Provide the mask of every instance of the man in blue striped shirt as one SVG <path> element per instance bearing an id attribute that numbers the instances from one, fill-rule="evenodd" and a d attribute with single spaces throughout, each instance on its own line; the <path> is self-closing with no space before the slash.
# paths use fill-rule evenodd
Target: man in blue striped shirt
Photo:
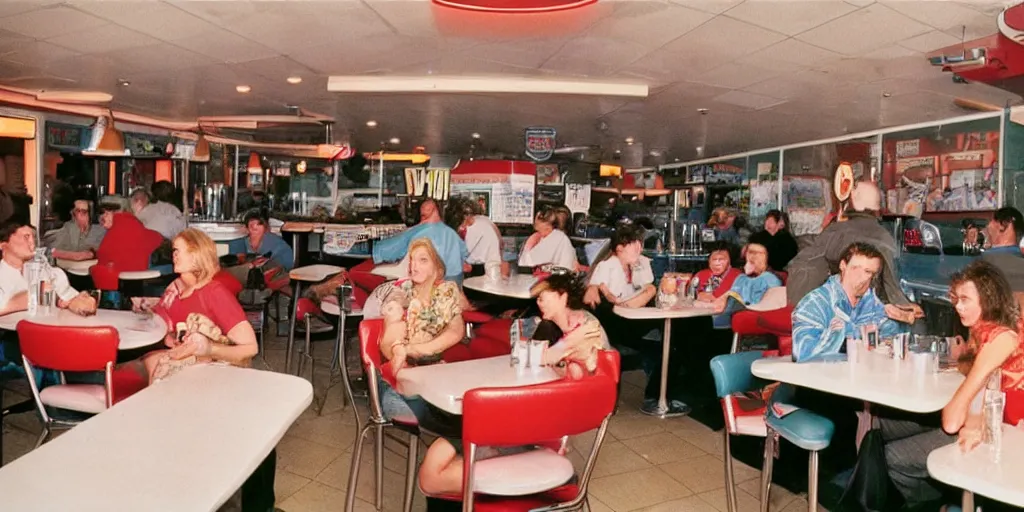
<path id="1" fill-rule="evenodd" d="M 805 362 L 834 356 L 842 352 L 847 338 L 861 338 L 861 327 L 871 325 L 877 326 L 880 337 L 892 336 L 907 329 L 905 324 L 912 324 L 918 316 L 915 309 L 883 304 L 872 288 L 873 281 L 882 270 L 884 258 L 880 251 L 871 245 L 858 242 L 850 245 L 843 252 L 840 259 L 840 273 L 830 277 L 825 284 L 812 291 L 800 300 L 793 312 L 793 357 L 795 362 Z"/>

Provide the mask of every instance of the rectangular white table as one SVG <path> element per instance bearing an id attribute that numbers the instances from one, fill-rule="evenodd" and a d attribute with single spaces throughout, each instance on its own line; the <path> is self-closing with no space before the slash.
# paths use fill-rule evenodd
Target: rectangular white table
<path id="1" fill-rule="evenodd" d="M 187 369 L 165 381 L 155 384 L 80 424 L 63 435 L 0 469 L 0 493 L 3 510 L 31 511 L 132 512 L 146 510 L 215 511 L 228 500 L 272 450 L 302 411 L 312 402 L 312 387 L 306 380 L 284 374 L 224 366 L 203 365 Z"/>
<path id="2" fill-rule="evenodd" d="M 463 287 L 468 289 L 499 296 L 521 299 L 531 299 L 530 289 L 537 282 L 537 278 L 532 275 L 518 274 L 520 275 L 510 276 L 507 280 L 503 280 L 494 281 L 486 276 L 478 276 L 465 279 L 463 283 Z"/>
<path id="3" fill-rule="evenodd" d="M 671 320 L 679 318 L 689 318 L 714 315 L 712 307 L 693 306 L 681 308 L 664 309 L 653 307 L 631 308 L 615 306 L 613 310 L 615 314 L 627 319 L 639 320 L 644 319 L 664 319 L 662 365 L 658 411 L 660 417 L 664 418 L 669 410 L 667 396 L 668 365 L 670 356 L 671 330 Z"/>
<path id="4" fill-rule="evenodd" d="M 963 510 L 973 510 L 973 494 L 979 494 L 1018 507 L 1024 507 L 1024 467 L 1019 463 L 1024 456 L 1024 430 L 1004 424 L 1000 463 L 993 462 L 989 446 L 982 445 L 967 453 L 963 453 L 956 442 L 933 451 L 928 455 L 927 468 L 930 475 L 937 480 L 965 491 Z"/>
<path id="5" fill-rule="evenodd" d="M 466 392 L 476 388 L 507 387 L 520 387 L 549 382 L 562 378 L 555 370 L 549 367 L 543 367 L 537 370 L 528 369 L 520 373 L 511 366 L 511 355 L 507 355 L 459 362 L 400 369 L 397 375 L 398 392 L 406 396 L 419 396 L 436 407 L 453 414 L 462 414 L 462 398 Z"/>
<path id="6" fill-rule="evenodd" d="M 864 354 L 864 359 L 856 364 L 845 362 L 814 362 L 796 363 L 789 357 L 770 358 L 754 361 L 751 372 L 758 377 L 857 399 L 914 413 L 928 413 L 940 410 L 948 403 L 964 378 L 959 372 L 943 372 L 926 375 L 917 375 L 908 361 L 900 362 L 878 354 Z"/>

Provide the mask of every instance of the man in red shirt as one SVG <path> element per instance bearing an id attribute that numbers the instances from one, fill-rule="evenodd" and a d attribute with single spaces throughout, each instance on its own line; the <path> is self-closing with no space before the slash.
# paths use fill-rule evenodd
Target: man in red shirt
<path id="1" fill-rule="evenodd" d="M 119 211 L 120 207 L 116 205 L 106 204 L 101 206 L 103 213 L 100 218 L 101 223 L 107 232 L 96 252 L 97 259 L 99 265 L 110 265 L 119 272 L 134 271 L 140 271 L 149 269 L 153 252 L 163 243 L 164 239 L 160 233 L 148 229 L 131 213 Z"/>

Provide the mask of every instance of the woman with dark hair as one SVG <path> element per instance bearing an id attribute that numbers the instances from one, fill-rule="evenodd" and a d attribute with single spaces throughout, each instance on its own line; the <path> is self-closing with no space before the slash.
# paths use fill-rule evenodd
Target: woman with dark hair
<path id="1" fill-rule="evenodd" d="M 966 353 L 959 356 L 960 370 L 967 376 L 941 414 L 941 429 L 928 427 L 909 421 L 881 419 L 881 430 L 886 442 L 886 458 L 891 478 L 910 507 L 942 497 L 928 476 L 926 460 L 930 451 L 951 443 L 953 434 L 957 436 L 962 450 L 969 451 L 980 443 L 983 426 L 982 411 L 982 393 L 987 383 L 996 370 L 1001 370 L 1000 386 L 1005 395 L 1004 422 L 1016 425 L 1024 420 L 1024 344 L 1018 334 L 1022 329 L 1019 307 L 1002 272 L 989 262 L 976 260 L 951 277 L 950 297 L 963 325 L 970 330 Z"/>
<path id="2" fill-rule="evenodd" d="M 607 337 L 597 319 L 583 308 L 582 298 L 584 286 L 584 276 L 571 272 L 557 272 L 531 287 L 531 293 L 536 299 L 542 317 L 535 330 L 527 336 L 533 339 L 547 340 L 551 344 L 544 350 L 543 365 L 556 367 L 569 378 L 580 378 L 597 370 L 598 351 L 611 349 Z M 440 437 L 430 446 L 420 466 L 419 477 L 420 488 L 428 495 L 458 494 L 462 491 L 463 480 L 462 441 L 457 437 Z M 510 447 L 477 451 L 477 460 L 532 450 L 534 447 Z"/>
<path id="3" fill-rule="evenodd" d="M 533 225 L 535 231 L 525 242 L 518 264 L 524 267 L 534 267 L 548 264 L 569 269 L 575 271 L 578 267 L 576 252 L 571 241 L 565 231 L 568 223 L 568 208 L 544 206 L 536 214 Z"/>
<path id="4" fill-rule="evenodd" d="M 752 235 L 749 241 L 763 246 L 768 249 L 769 259 L 768 264 L 771 269 L 777 271 L 783 271 L 788 264 L 796 255 L 798 251 L 798 245 L 790 230 L 788 215 L 780 210 L 774 209 L 766 213 L 763 230 Z"/>

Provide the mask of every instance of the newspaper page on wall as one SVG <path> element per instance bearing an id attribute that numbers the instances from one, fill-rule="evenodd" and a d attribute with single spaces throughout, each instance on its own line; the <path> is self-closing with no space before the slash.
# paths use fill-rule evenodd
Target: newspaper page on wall
<path id="1" fill-rule="evenodd" d="M 491 199 L 491 220 L 497 223 L 520 224 L 529 224 L 533 223 L 534 204 L 535 176 L 531 175 L 511 174 L 507 182 L 495 183 L 492 190 Z"/>

